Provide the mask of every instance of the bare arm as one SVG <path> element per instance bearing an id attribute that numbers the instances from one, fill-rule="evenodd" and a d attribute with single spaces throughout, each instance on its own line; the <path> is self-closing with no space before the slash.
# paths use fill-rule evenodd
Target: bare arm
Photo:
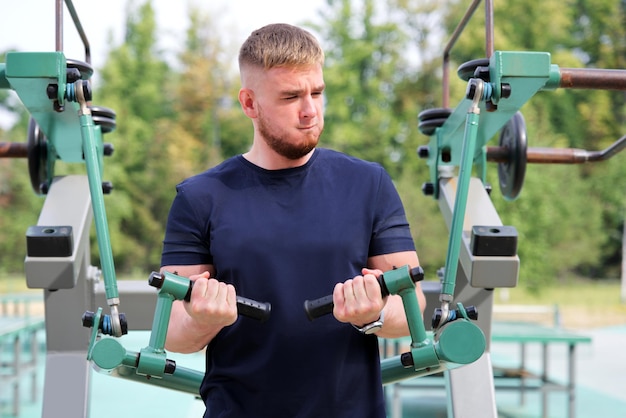
<path id="1" fill-rule="evenodd" d="M 358 326 L 373 322 L 379 318 L 381 312 L 384 308 L 384 326 L 376 335 L 386 338 L 392 338 L 409 335 L 409 330 L 401 298 L 397 295 L 390 295 L 386 301 L 382 299 L 380 286 L 376 280 L 377 276 L 396 267 L 407 265 L 411 268 L 419 265 L 418 255 L 413 251 L 407 251 L 371 257 L 368 261 L 368 268 L 362 270 L 362 274 L 344 282 L 336 285 L 333 294 L 334 309 L 333 313 L 340 322 L 348 322 Z M 421 288 L 421 284 L 417 282 L 415 292 L 423 315 L 426 300 Z"/>
<path id="2" fill-rule="evenodd" d="M 388 299 L 385 308 L 385 315 L 384 326 L 376 335 L 386 338 L 394 338 L 409 335 L 409 331 L 403 304 L 400 295 L 391 295 Z M 371 257 L 369 263 L 371 268 L 382 270 L 384 272 L 392 269 L 396 267 L 407 265 L 411 268 L 419 266 L 419 261 L 416 252 L 410 251 Z M 426 305 L 426 299 L 423 293 L 420 282 L 417 282 L 415 290 L 422 315 L 423 316 Z"/>
<path id="3" fill-rule="evenodd" d="M 166 271 L 195 280 L 191 295 L 190 302 L 178 301 L 173 302 L 165 345 L 166 349 L 174 352 L 189 353 L 200 351 L 218 334 L 221 329 L 235 322 L 237 318 L 236 296 L 234 286 L 209 278 L 216 273 L 212 265 L 195 265 L 191 266 L 164 266 L 160 271 Z"/>

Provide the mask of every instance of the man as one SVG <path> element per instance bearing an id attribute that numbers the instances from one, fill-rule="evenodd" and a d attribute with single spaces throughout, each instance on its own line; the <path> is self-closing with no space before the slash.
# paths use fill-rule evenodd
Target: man
<path id="1" fill-rule="evenodd" d="M 250 150 L 179 184 L 167 223 L 161 268 L 195 280 L 190 302 L 174 302 L 165 348 L 177 352 L 196 352 L 206 347 L 206 373 L 200 391 L 207 408 L 205 417 L 276 418 L 296 417 L 385 418 L 377 338 L 354 328 L 369 329 L 382 337 L 409 335 L 402 303 L 398 295 L 382 299 L 376 276 L 397 266 L 417 266 L 419 262 L 401 201 L 387 173 L 377 164 L 362 161 L 331 150 L 316 148 L 323 129 L 323 52 L 312 34 L 291 25 L 275 24 L 254 31 L 241 47 L 239 58 L 241 81 L 239 100 L 244 113 L 250 118 L 255 132 Z M 271 316 L 265 323 L 237 316 L 236 295 L 272 304 Z M 334 313 L 310 322 L 303 309 L 303 302 L 333 293 Z M 426 302 L 418 283 L 416 293 L 422 310 Z"/>

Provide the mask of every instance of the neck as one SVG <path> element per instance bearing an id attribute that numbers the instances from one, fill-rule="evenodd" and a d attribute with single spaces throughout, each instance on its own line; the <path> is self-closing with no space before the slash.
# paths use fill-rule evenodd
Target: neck
<path id="1" fill-rule="evenodd" d="M 257 166 L 267 170 L 278 170 L 298 167 L 306 164 L 314 153 L 315 149 L 312 150 L 303 157 L 295 160 L 289 159 L 278 154 L 272 150 L 266 149 L 264 150 L 260 150 L 253 145 L 249 152 L 243 154 L 243 157 L 250 162 Z"/>

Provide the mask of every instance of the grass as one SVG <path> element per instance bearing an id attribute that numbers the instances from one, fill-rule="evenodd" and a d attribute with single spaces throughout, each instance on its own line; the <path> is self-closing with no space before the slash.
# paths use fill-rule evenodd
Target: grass
<path id="1" fill-rule="evenodd" d="M 537 295 L 522 287 L 518 287 L 510 289 L 496 289 L 494 304 L 502 305 L 532 305 L 557 306 L 561 317 L 562 326 L 575 329 L 588 328 L 626 324 L 626 304 L 621 299 L 621 283 L 617 280 L 596 281 L 580 279 L 573 279 L 562 283 L 558 283 L 543 287 Z"/>

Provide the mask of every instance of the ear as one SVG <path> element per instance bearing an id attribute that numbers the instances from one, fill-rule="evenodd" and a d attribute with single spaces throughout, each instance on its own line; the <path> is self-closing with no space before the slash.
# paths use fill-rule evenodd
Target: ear
<path id="1" fill-rule="evenodd" d="M 254 91 L 248 88 L 241 88 L 238 96 L 243 112 L 250 118 L 256 118 L 257 116 L 256 104 L 254 95 Z"/>

